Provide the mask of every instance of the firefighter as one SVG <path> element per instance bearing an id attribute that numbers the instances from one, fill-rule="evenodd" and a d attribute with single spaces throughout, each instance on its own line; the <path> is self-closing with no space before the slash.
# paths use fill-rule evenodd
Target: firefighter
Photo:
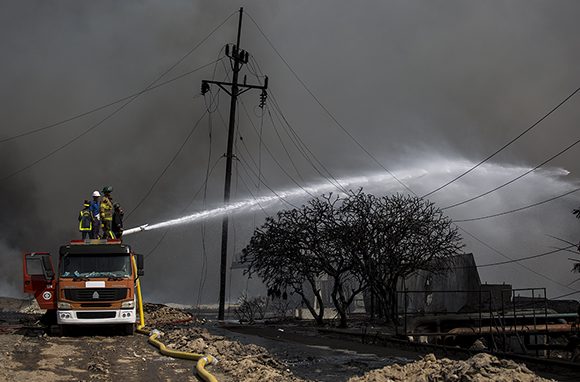
<path id="1" fill-rule="evenodd" d="M 112 186 L 105 186 L 102 191 L 103 195 L 100 205 L 100 217 L 102 225 L 103 234 L 103 238 L 108 239 L 116 239 L 112 231 L 113 204 L 111 194 L 113 190 Z"/>
<path id="2" fill-rule="evenodd" d="M 112 221 L 112 229 L 114 236 L 118 239 L 122 238 L 123 228 L 123 222 L 124 212 L 120 207 L 119 203 L 115 203 L 114 206 L 113 216 Z"/>
<path id="3" fill-rule="evenodd" d="M 93 218 L 93 228 L 92 233 L 93 239 L 99 239 L 100 237 L 101 222 L 100 219 L 100 203 L 99 199 L 101 196 L 100 192 L 95 190 L 92 195 L 93 199 L 90 203 L 90 207 L 89 208 L 92 214 Z"/>
<path id="4" fill-rule="evenodd" d="M 87 239 L 87 235 L 91 239 L 93 239 L 93 216 L 90 210 L 90 204 L 86 199 L 83 206 L 83 210 L 80 211 L 78 219 L 79 223 L 79 231 L 81 232 L 83 241 Z"/>

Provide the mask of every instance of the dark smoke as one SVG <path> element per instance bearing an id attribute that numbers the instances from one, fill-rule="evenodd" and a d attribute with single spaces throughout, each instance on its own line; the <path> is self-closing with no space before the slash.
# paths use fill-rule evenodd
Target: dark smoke
<path id="1" fill-rule="evenodd" d="M 251 1 L 243 4 L 318 97 L 365 146 L 393 170 L 426 166 L 437 159 L 477 161 L 526 127 L 580 84 L 577 68 L 580 61 L 578 12 L 580 4 L 573 1 L 434 2 L 427 1 L 367 1 L 363 6 L 349 1 Z M 0 138 L 42 126 L 142 89 L 241 5 L 235 2 L 162 2 L 152 1 L 48 2 L 32 1 L 4 1 L 0 5 L 0 94 L 2 99 Z M 203 99 L 197 97 L 201 79 L 212 78 L 212 67 L 142 96 L 101 126 L 35 167 L 0 183 L 0 294 L 18 293 L 21 251 L 57 251 L 59 245 L 77 236 L 75 214 L 92 191 L 113 184 L 115 198 L 129 211 L 141 199 L 205 109 Z M 335 175 L 347 177 L 380 170 L 340 132 L 296 81 L 246 17 L 241 45 L 252 53 L 270 79 L 271 87 L 293 126 Z M 577 195 L 503 220 L 464 224 L 472 232 L 515 258 L 540 252 L 560 244 L 545 237 L 546 232 L 577 241 L 578 223 L 568 211 L 580 205 Z M 172 229 L 147 262 L 146 293 L 152 299 L 190 303 L 197 301 L 203 256 L 200 224 Z M 179 216 L 204 181 L 209 145 L 209 128 L 206 119 L 143 206 L 130 217 L 128 227 Z M 578 137 L 576 124 L 580 116 L 579 99 L 573 99 L 566 107 L 492 161 L 500 166 L 515 165 L 530 168 Z M 453 217 L 469 217 L 513 208 L 557 194 L 578 181 L 579 165 L 574 150 L 550 164 L 571 171 L 567 177 L 536 178 L 454 212 Z M 112 108 L 27 138 L 0 144 L 0 178 L 29 164 L 104 118 Z M 224 44 L 235 39 L 236 21 L 234 17 L 168 77 L 213 61 Z M 216 302 L 220 222 L 208 221 L 206 235 L 207 274 L 203 302 Z M 483 172 L 432 197 L 443 206 L 494 186 L 506 178 Z M 483 271 L 484 280 L 513 282 L 521 286 L 546 285 L 553 296 L 568 291 L 515 266 Z M 564 284 L 573 280 L 565 253 L 528 264 Z M 232 243 L 239 252 L 263 214 L 235 216 Z M 295 187 L 263 152 L 264 179 L 274 188 Z M 215 169 L 208 187 L 206 208 L 219 206 L 222 196 L 223 162 Z M 225 151 L 225 135 L 218 114 L 213 114 L 213 164 Z M 164 233 L 158 231 L 132 237 L 128 240 L 140 253 L 148 253 Z M 289 171 L 294 174 L 269 122 L 264 124 L 264 139 Z M 258 156 L 257 140 L 241 108 L 239 130 L 253 155 Z M 320 177 L 292 146 L 290 150 L 305 180 L 319 183 Z M 465 239 L 480 263 L 503 260 L 472 240 Z M 412 179 L 409 184 L 424 193 L 450 178 L 442 175 L 427 182 Z M 247 285 L 238 270 L 232 276 L 232 297 Z M 248 92 L 242 99 L 252 115 L 258 102 L 258 93 Z M 249 194 L 236 176 L 234 197 L 244 198 Z M 204 209 L 202 197 L 196 198 L 188 211 Z M 227 117 L 228 98 L 221 95 L 220 110 Z M 216 79 L 224 79 L 224 68 L 218 67 Z"/>

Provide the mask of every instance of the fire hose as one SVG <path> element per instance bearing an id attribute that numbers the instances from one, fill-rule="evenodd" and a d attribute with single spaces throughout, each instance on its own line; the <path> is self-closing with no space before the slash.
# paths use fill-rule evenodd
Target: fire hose
<path id="1" fill-rule="evenodd" d="M 216 358 L 210 355 L 206 355 L 180 351 L 169 349 L 158 339 L 162 334 L 161 332 L 155 329 L 150 329 L 146 328 L 145 324 L 143 304 L 141 290 L 140 281 L 138 277 L 136 280 L 136 289 L 139 314 L 139 322 L 137 325 L 136 332 L 149 336 L 148 342 L 157 348 L 161 354 L 171 357 L 176 358 L 197 361 L 196 366 L 197 373 L 205 382 L 218 382 L 218 380 L 210 373 L 205 369 L 205 365 L 215 364 L 218 362 Z M 135 274 L 137 274 L 137 266 L 134 258 L 132 258 L 133 269 Z"/>

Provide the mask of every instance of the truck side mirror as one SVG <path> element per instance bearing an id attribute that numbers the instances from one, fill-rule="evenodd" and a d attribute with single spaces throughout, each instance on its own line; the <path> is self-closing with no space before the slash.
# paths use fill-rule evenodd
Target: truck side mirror
<path id="1" fill-rule="evenodd" d="M 144 256 L 141 254 L 136 254 L 137 271 L 137 275 L 139 276 L 143 276 L 144 274 Z"/>

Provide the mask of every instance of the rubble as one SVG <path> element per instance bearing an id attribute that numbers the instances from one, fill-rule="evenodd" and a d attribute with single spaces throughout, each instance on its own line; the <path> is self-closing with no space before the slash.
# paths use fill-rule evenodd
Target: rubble
<path id="1" fill-rule="evenodd" d="M 147 326 L 154 327 L 160 325 L 175 323 L 180 323 L 192 321 L 193 319 L 192 315 L 185 311 L 180 309 L 174 308 L 162 304 L 144 303 L 145 321 Z"/>
<path id="2" fill-rule="evenodd" d="M 486 353 L 480 353 L 465 361 L 458 361 L 445 358 L 437 359 L 434 354 L 429 354 L 417 361 L 404 365 L 393 365 L 369 372 L 362 376 L 350 378 L 347 382 L 393 382 L 400 381 L 423 382 L 439 381 L 446 382 L 481 382 L 485 381 L 506 382 L 516 381 L 521 382 L 538 382 L 551 381 L 536 375 L 525 366 L 510 360 L 501 360 L 494 356 Z"/>
<path id="3" fill-rule="evenodd" d="M 32 314 L 42 314 L 46 311 L 39 307 L 38 303 L 35 299 L 31 299 L 29 300 L 24 300 L 21 307 L 18 311 L 19 313 Z"/>
<path id="4" fill-rule="evenodd" d="M 225 337 L 212 335 L 206 329 L 197 327 L 175 329 L 163 336 L 164 342 L 169 348 L 184 351 L 211 355 L 218 358 L 219 362 L 215 367 L 236 381 L 245 382 L 269 381 L 274 382 L 299 382 L 303 380 L 294 376 L 283 363 L 277 360 L 264 348 L 253 344 L 244 345 L 237 341 L 230 340 Z"/>

